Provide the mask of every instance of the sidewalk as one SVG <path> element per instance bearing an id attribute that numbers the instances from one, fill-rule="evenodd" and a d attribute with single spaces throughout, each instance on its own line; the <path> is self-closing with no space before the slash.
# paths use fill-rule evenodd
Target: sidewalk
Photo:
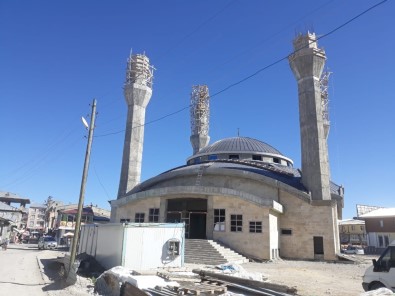
<path id="1" fill-rule="evenodd" d="M 70 296 L 79 296 L 94 295 L 93 291 L 94 285 L 90 279 L 77 276 L 77 282 L 73 285 L 67 285 L 65 278 L 65 273 L 63 263 L 63 259 L 67 252 L 50 250 L 46 250 L 38 253 L 37 256 L 37 262 L 43 281 L 47 285 L 42 289 L 45 291 L 51 296 L 69 295 Z"/>

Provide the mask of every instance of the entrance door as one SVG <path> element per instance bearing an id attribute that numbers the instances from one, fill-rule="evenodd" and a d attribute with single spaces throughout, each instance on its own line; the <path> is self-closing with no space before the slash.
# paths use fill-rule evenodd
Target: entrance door
<path id="1" fill-rule="evenodd" d="M 171 223 L 178 222 L 185 222 L 185 238 L 206 238 L 206 223 L 207 203 L 207 199 L 199 198 L 176 198 L 167 200 L 167 222 Z"/>
<path id="2" fill-rule="evenodd" d="M 316 258 L 319 258 L 323 256 L 324 254 L 323 237 L 319 236 L 315 236 L 313 237 L 314 243 L 314 254 Z"/>
<path id="3" fill-rule="evenodd" d="M 206 213 L 191 212 L 190 215 L 190 229 L 189 238 L 200 239 L 206 239 Z"/>

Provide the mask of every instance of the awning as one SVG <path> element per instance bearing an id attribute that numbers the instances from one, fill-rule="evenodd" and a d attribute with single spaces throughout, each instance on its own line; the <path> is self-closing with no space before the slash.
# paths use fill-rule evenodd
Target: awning
<path id="1" fill-rule="evenodd" d="M 64 234 L 63 237 L 74 237 L 74 233 L 68 232 Z"/>

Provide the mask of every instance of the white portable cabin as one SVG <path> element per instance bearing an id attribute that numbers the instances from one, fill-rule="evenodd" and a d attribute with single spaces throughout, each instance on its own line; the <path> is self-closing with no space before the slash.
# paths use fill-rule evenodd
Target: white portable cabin
<path id="1" fill-rule="evenodd" d="M 123 266 L 130 269 L 137 270 L 148 270 L 160 267 L 182 267 L 184 263 L 185 228 L 183 223 L 129 223 L 125 224 L 115 223 L 109 223 L 107 224 L 88 224 L 81 227 L 80 241 L 79 242 L 78 253 L 86 253 L 94 257 L 104 268 L 109 269 L 116 266 Z"/>

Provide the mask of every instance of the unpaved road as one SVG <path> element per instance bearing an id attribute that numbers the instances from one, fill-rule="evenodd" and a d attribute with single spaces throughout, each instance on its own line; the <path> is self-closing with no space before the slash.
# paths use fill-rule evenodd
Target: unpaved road
<path id="1" fill-rule="evenodd" d="M 23 245 L 27 247 L 15 248 L 10 243 L 8 250 L 4 251 L 0 249 L 0 296 L 17 295 L 26 295 L 37 296 L 48 295 L 42 289 L 45 285 L 39 269 L 36 257 L 38 253 L 38 248 L 28 247 L 30 245 Z"/>
<path id="2" fill-rule="evenodd" d="M 10 244 L 8 250 L 4 251 L 0 249 L 0 296 L 9 296 L 13 295 L 22 296 L 26 295 L 33 296 L 59 296 L 63 295 L 74 296 L 80 296 L 93 295 L 92 291 L 92 282 L 88 279 L 78 277 L 78 281 L 75 285 L 66 287 L 64 281 L 61 281 L 59 273 L 60 269 L 58 264 L 55 259 L 64 253 L 52 250 L 37 250 L 37 244 L 22 244 L 20 245 Z"/>
<path id="3" fill-rule="evenodd" d="M 327 295 L 336 296 L 357 296 L 363 293 L 362 285 L 362 276 L 365 270 L 371 263 L 371 258 L 378 258 L 362 255 L 355 256 L 360 263 L 356 264 L 329 263 L 321 262 L 301 261 L 283 260 L 265 263 L 247 263 L 240 265 L 248 272 L 262 274 L 274 283 L 286 285 L 297 289 L 297 294 L 303 296 Z M 65 287 L 59 279 L 59 267 L 54 260 L 58 256 L 62 255 L 62 252 L 49 250 L 43 251 L 37 250 L 37 245 L 11 245 L 7 251 L 0 251 L 0 296 L 16 295 L 47 296 L 59 296 L 63 295 L 78 296 L 93 295 L 91 280 L 79 277 L 76 285 Z M 201 267 L 191 265 L 190 269 Z"/>
<path id="4" fill-rule="evenodd" d="M 362 277 L 367 267 L 371 265 L 371 259 L 376 257 L 371 257 L 363 255 L 355 255 L 360 263 L 356 264 L 332 263 L 305 261 L 297 261 L 285 260 L 276 262 L 262 263 L 246 263 L 241 266 L 248 272 L 259 272 L 265 275 L 272 282 L 286 285 L 290 287 L 296 287 L 298 295 L 306 296 L 321 295 L 344 296 L 357 296 L 364 292 L 362 285 Z"/>

